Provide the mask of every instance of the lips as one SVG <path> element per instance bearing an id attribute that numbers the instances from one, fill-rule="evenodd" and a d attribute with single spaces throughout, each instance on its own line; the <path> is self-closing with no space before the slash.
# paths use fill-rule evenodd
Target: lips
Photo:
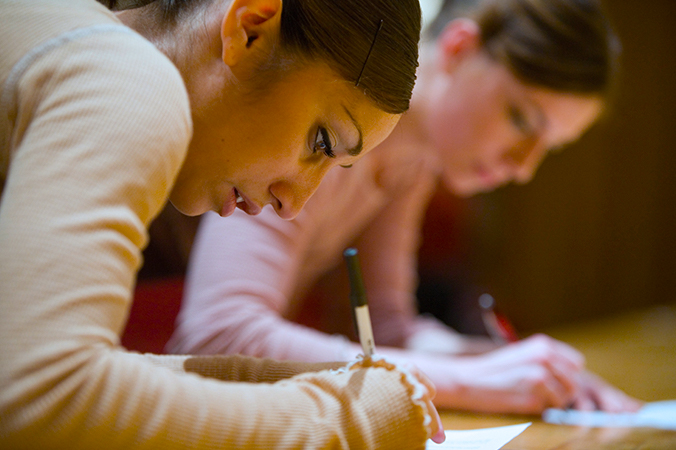
<path id="1" fill-rule="evenodd" d="M 495 172 L 480 164 L 475 165 L 475 172 L 479 179 L 482 184 L 486 187 L 494 187 L 500 184 L 498 175 Z"/>
<path id="2" fill-rule="evenodd" d="M 249 215 L 256 215 L 261 212 L 262 208 L 254 203 L 243 194 L 235 188 L 232 188 L 228 196 L 225 200 L 220 214 L 222 217 L 226 217 L 232 214 L 237 207 Z"/>
<path id="3" fill-rule="evenodd" d="M 243 194 L 236 189 L 232 189 L 235 191 L 236 199 L 236 207 L 240 209 L 246 213 L 250 215 L 256 215 L 261 212 L 262 208 L 253 202 L 249 199 Z"/>
<path id="4" fill-rule="evenodd" d="M 237 206 L 237 199 L 238 195 L 237 190 L 234 188 L 230 190 L 229 194 L 225 200 L 221 209 L 220 214 L 223 218 L 231 215 L 234 211 Z"/>

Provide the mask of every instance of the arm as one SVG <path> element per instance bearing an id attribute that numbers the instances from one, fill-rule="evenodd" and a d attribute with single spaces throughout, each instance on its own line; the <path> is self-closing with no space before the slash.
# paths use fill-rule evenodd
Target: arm
<path id="1" fill-rule="evenodd" d="M 288 321 L 282 315 L 290 307 L 292 293 L 298 281 L 299 268 L 308 246 L 308 236 L 312 223 L 305 211 L 294 221 L 281 220 L 267 207 L 259 216 L 251 217 L 239 211 L 226 219 L 207 213 L 202 219 L 192 252 L 187 281 L 176 330 L 168 344 L 168 349 L 174 353 L 223 354 L 244 354 L 254 356 L 309 361 L 348 360 L 359 352 L 350 352 L 350 345 L 344 337 L 328 335 Z"/>
<path id="2" fill-rule="evenodd" d="M 422 448 L 427 434 L 423 421 L 428 410 L 415 395 L 426 389 L 389 366 L 338 373 L 315 372 L 272 384 L 224 383 L 190 374 L 186 358 L 136 355 L 119 348 L 119 335 L 128 312 L 134 276 L 146 238 L 145 227 L 160 208 L 181 162 L 190 130 L 187 101 L 178 72 L 147 43 L 131 33 L 110 32 L 68 43 L 38 61 L 22 78 L 16 98 L 21 102 L 17 122 L 31 125 L 19 130 L 0 211 L 0 382 L 0 446 L 11 448 L 148 448 L 234 448 L 245 444 L 250 448 L 339 446 L 343 448 Z M 270 369 L 253 360 L 238 379 Z M 395 430 L 390 423 L 402 424 Z"/>
<path id="3" fill-rule="evenodd" d="M 523 340 L 480 355 L 472 356 L 448 356 L 388 348 L 379 348 L 380 353 L 395 361 L 413 364 L 426 373 L 437 389 L 435 403 L 438 407 L 492 413 L 529 414 L 539 414 L 549 407 L 561 408 L 594 409 L 612 412 L 626 412 L 635 411 L 641 406 L 641 402 L 628 396 L 597 377 L 584 370 L 584 357 L 576 350 L 564 343 L 543 335 L 535 335 Z"/>

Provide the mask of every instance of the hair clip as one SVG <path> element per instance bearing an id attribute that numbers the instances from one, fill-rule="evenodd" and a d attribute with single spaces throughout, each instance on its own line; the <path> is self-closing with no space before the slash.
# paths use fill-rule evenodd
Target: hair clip
<path id="1" fill-rule="evenodd" d="M 380 21 L 377 29 L 374 36 L 372 43 L 368 52 L 362 68 L 355 84 L 355 86 L 358 86 L 365 69 L 367 63 L 369 59 L 379 33 L 382 28 L 383 24 L 383 19 L 380 19 Z"/>

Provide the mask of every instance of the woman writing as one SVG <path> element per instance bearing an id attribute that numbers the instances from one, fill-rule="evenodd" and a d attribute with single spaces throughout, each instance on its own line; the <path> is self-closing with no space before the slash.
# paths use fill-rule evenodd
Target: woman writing
<path id="1" fill-rule="evenodd" d="M 548 407 L 567 407 L 621 411 L 636 409 L 640 403 L 585 371 L 582 354 L 566 345 L 542 335 L 476 356 L 456 356 L 486 349 L 485 343 L 464 338 L 433 319 L 416 316 L 415 262 L 423 213 L 439 179 L 455 194 L 463 196 L 489 191 L 510 182 L 527 183 L 547 153 L 577 139 L 599 118 L 614 78 L 618 46 L 597 0 L 486 0 L 462 14 L 448 1 L 433 26 L 434 41 L 422 48 L 420 68 L 411 108 L 388 139 L 353 168 L 333 170 L 300 216 L 291 222 L 282 221 L 266 211 L 254 218 L 237 215 L 229 222 L 205 215 L 193 250 L 183 305 L 168 351 L 204 353 L 234 353 L 309 361 L 348 358 L 359 352 L 359 347 L 340 336 L 298 325 L 303 299 L 322 275 L 341 263 L 341 251 L 352 244 L 359 248 L 379 352 L 401 360 L 413 362 L 430 376 L 437 389 L 435 404 L 441 407 L 482 411 L 538 414 Z M 350 321 L 342 328 L 332 323 L 330 332 L 348 334 Z M 347 288 L 333 297 L 337 303 L 346 304 Z"/>
<path id="2" fill-rule="evenodd" d="M 0 177 L 2 184 L 0 222 L 0 447 L 5 448 L 423 448 L 427 436 L 438 436 L 439 418 L 431 402 L 433 387 L 423 375 L 383 361 L 366 360 L 335 372 L 317 370 L 345 365 L 300 365 L 248 358 L 198 358 L 133 354 L 119 347 L 119 334 L 125 323 L 141 251 L 147 240 L 146 227 L 169 197 L 180 211 L 193 215 L 211 210 L 228 217 L 236 207 L 253 215 L 269 203 L 282 218 L 294 218 L 330 167 L 352 164 L 387 136 L 407 108 L 416 73 L 420 15 L 415 1 L 236 0 L 109 2 L 115 13 L 93 0 L 8 0 L 0 5 Z M 269 383 L 225 383 L 186 372 L 227 380 Z M 273 384 L 268 384 L 304 371 L 311 372 Z"/>

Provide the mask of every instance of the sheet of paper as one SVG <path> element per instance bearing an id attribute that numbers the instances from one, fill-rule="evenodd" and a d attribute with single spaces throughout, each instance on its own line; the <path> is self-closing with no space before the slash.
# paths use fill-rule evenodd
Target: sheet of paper
<path id="1" fill-rule="evenodd" d="M 526 429 L 531 423 L 522 424 L 492 428 L 488 428 L 469 430 L 445 430 L 446 438 L 445 442 L 441 444 L 437 444 L 428 439 L 426 450 L 444 449 L 463 450 L 498 450 Z"/>
<path id="2" fill-rule="evenodd" d="M 597 411 L 584 411 L 553 409 L 544 410 L 543 419 L 547 423 L 586 426 L 593 427 L 649 427 L 676 430 L 676 400 L 665 401 L 646 403 L 642 409 L 635 413 L 609 413 Z"/>

